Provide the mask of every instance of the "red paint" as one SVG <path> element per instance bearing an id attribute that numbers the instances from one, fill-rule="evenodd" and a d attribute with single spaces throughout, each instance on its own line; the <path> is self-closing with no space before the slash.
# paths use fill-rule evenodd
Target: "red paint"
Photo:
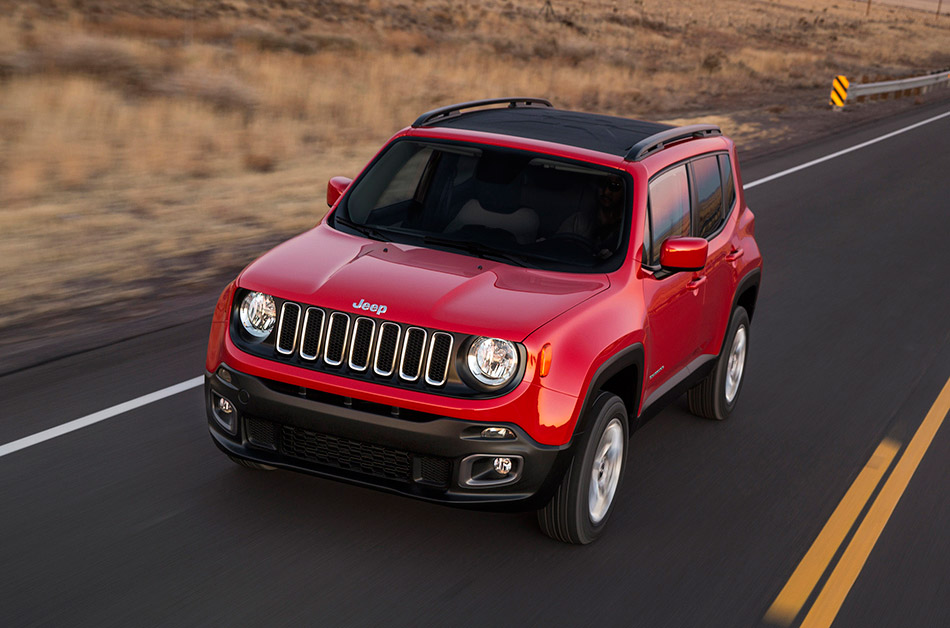
<path id="1" fill-rule="evenodd" d="M 668 239 L 664 242 L 661 250 L 660 263 L 663 268 L 678 271 L 692 270 L 697 271 L 701 270 L 706 264 L 709 242 L 703 238 L 691 237 L 677 237 Z"/>
<path id="2" fill-rule="evenodd" d="M 352 179 L 340 176 L 336 176 L 329 179 L 327 190 L 327 205 L 332 208 L 343 194 L 348 187 L 352 183 Z"/>
<path id="3" fill-rule="evenodd" d="M 535 441 L 549 446 L 570 443 L 591 383 L 602 365 L 637 342 L 643 344 L 642 393 L 629 415 L 638 415 L 645 399 L 698 356 L 719 354 L 740 281 L 762 265 L 754 234 L 754 216 L 745 204 L 734 144 L 724 136 L 690 140 L 660 150 L 640 162 L 625 162 L 621 157 L 547 142 L 451 128 L 410 128 L 395 135 L 458 140 L 522 149 L 607 166 L 628 172 L 634 181 L 632 226 L 625 264 L 610 274 L 575 274 L 528 269 L 444 251 L 368 239 L 335 230 L 325 222 L 268 252 L 239 275 L 236 286 L 307 304 L 349 312 L 359 300 L 386 306 L 385 320 L 467 334 L 493 336 L 523 343 L 529 361 L 523 380 L 510 392 L 492 399 L 455 398 L 337 376 L 253 356 L 239 350 L 228 336 L 228 316 L 235 284 L 222 293 L 213 323 L 206 366 L 210 372 L 222 363 L 248 374 L 359 399 L 473 421 L 518 423 Z M 664 266 L 689 269 L 665 274 L 641 266 L 649 179 L 667 167 L 711 151 L 729 153 L 737 185 L 736 204 L 721 231 L 709 240 L 686 237 L 667 242 L 661 257 Z M 327 202 L 335 206 L 351 180 L 335 176 L 328 185 Z"/>

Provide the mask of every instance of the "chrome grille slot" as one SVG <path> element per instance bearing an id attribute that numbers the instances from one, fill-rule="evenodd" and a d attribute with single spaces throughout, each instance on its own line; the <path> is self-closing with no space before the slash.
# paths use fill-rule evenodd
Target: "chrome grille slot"
<path id="1" fill-rule="evenodd" d="M 278 326 L 276 348 L 279 353 L 286 355 L 292 354 L 295 346 L 298 334 L 301 308 L 298 304 L 290 302 L 285 302 L 281 308 L 280 321 Z"/>
<path id="2" fill-rule="evenodd" d="M 406 332 L 402 348 L 402 356 L 400 362 L 400 377 L 407 381 L 416 381 L 419 377 L 423 361 L 423 356 L 426 346 L 427 333 L 424 329 L 417 327 L 409 327 Z"/>
<path id="3" fill-rule="evenodd" d="M 453 342 L 453 338 L 450 334 L 443 332 L 433 332 L 430 342 L 427 361 L 425 381 L 428 385 L 440 386 L 445 383 L 447 376 Z"/>
<path id="4" fill-rule="evenodd" d="M 388 376 L 392 375 L 395 369 L 399 340 L 401 333 L 401 329 L 399 325 L 391 322 L 383 322 L 380 326 L 374 358 L 374 372 L 381 376 Z"/>
<path id="5" fill-rule="evenodd" d="M 364 371 L 369 367 L 374 334 L 376 325 L 375 320 L 364 317 L 358 317 L 355 322 L 350 346 L 348 366 L 352 369 L 358 371 Z"/>
<path id="6" fill-rule="evenodd" d="M 327 338 L 324 351 L 324 360 L 327 365 L 338 366 L 343 363 L 347 340 L 349 333 L 350 319 L 347 314 L 336 312 L 331 315 L 327 331 Z"/>
<path id="7" fill-rule="evenodd" d="M 323 325 L 325 317 L 325 313 L 321 308 L 310 307 L 306 310 L 301 331 L 301 344 L 299 352 L 301 358 L 308 360 L 315 360 L 318 356 L 323 334 Z"/>

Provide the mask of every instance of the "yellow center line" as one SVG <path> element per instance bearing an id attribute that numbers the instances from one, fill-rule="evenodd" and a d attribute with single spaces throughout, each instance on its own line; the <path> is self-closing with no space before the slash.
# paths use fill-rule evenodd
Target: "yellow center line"
<path id="1" fill-rule="evenodd" d="M 884 439 L 855 480 L 782 590 L 765 615 L 766 621 L 784 626 L 791 624 L 803 606 L 877 486 L 899 450 L 901 444 L 890 439 Z"/>
<path id="2" fill-rule="evenodd" d="M 950 380 L 949 378 L 915 434 L 865 517 L 802 624 L 802 628 L 823 628 L 830 627 L 894 510 L 950 409 Z"/>

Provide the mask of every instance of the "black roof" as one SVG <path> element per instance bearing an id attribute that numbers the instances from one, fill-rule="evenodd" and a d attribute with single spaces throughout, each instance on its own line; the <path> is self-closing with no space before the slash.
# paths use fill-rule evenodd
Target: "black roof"
<path id="1" fill-rule="evenodd" d="M 658 133 L 675 128 L 669 125 L 602 115 L 563 110 L 545 107 L 510 107 L 472 111 L 428 121 L 424 126 L 455 128 L 527 138 L 563 144 L 625 157 L 633 146 L 645 139 Z"/>

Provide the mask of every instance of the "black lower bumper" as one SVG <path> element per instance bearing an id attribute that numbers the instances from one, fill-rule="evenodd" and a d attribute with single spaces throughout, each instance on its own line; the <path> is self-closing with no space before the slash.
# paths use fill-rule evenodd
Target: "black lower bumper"
<path id="1" fill-rule="evenodd" d="M 214 373 L 205 373 L 205 402 L 211 434 L 216 445 L 229 455 L 268 465 L 318 475 L 440 503 L 505 510 L 540 508 L 550 499 L 571 456 L 570 449 L 539 445 L 516 425 L 501 421 L 471 422 L 358 400 L 251 376 L 223 366 Z M 484 438 L 482 431 L 488 426 L 507 427 L 513 436 L 505 439 Z M 512 468 L 505 476 L 493 471 L 495 458 L 508 458 Z M 222 412 L 222 404 L 231 412 Z"/>

